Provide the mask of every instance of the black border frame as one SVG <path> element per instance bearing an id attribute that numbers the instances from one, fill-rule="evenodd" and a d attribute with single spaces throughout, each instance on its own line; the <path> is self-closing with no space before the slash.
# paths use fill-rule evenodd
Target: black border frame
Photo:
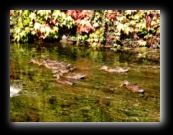
<path id="1" fill-rule="evenodd" d="M 146 1 L 148 0 L 142 1 L 132 0 L 127 2 L 125 1 L 117 1 L 119 0 L 113 1 L 109 0 L 103 1 L 78 1 L 80 0 L 71 1 L 51 2 L 50 0 L 46 2 L 47 1 L 38 1 L 38 6 L 34 3 L 37 1 L 27 1 L 26 3 L 15 0 L 16 1 L 4 1 L 2 5 L 6 5 L 5 10 L 1 10 L 1 14 L 2 19 L 1 24 L 2 31 L 1 32 L 1 41 L 4 43 L 1 43 L 1 53 L 0 61 L 2 62 L 0 67 L 1 71 L 0 73 L 2 78 L 1 89 L 2 94 L 0 94 L 1 98 L 0 99 L 1 107 L 0 111 L 1 123 L 0 127 L 3 129 L 7 128 L 6 133 L 10 132 L 15 133 L 13 132 L 18 132 L 29 129 L 30 132 L 37 130 L 44 131 L 49 129 L 52 131 L 56 130 L 59 131 L 63 130 L 63 131 L 71 131 L 66 129 L 76 130 L 77 131 L 85 129 L 92 129 L 86 131 L 96 130 L 100 131 L 107 130 L 106 132 L 113 130 L 117 131 L 121 131 L 121 133 L 128 131 L 136 131 L 141 130 L 144 131 L 139 133 L 149 132 L 150 134 L 152 129 L 154 132 L 161 131 L 168 132 L 171 126 L 168 121 L 171 120 L 171 110 L 167 111 L 172 107 L 168 107 L 169 103 L 171 103 L 169 100 L 168 93 L 170 92 L 167 84 L 168 82 L 168 76 L 167 71 L 169 71 L 167 66 L 169 58 L 169 54 L 168 50 L 172 51 L 171 50 L 169 46 L 168 39 L 171 34 L 167 34 L 170 28 L 168 24 L 171 18 L 171 12 L 167 5 L 171 5 L 169 1 Z M 30 122 L 32 123 L 22 122 L 10 122 L 9 117 L 9 93 L 10 88 L 9 73 L 10 69 L 9 68 L 10 62 L 9 58 L 10 54 L 9 52 L 10 48 L 10 44 L 9 37 L 10 37 L 9 30 L 9 11 L 17 9 L 76 9 L 124 9 L 129 9 L 161 10 L 161 48 L 160 66 L 161 72 L 160 76 L 161 104 L 161 117 L 160 122 L 148 122 L 144 123 L 138 122 L 133 123 L 133 122 L 128 123 L 114 122 L 109 123 L 109 122 L 102 123 L 88 122 L 86 123 L 80 122 L 74 123 L 76 122 L 50 123 L 41 123 L 43 122 L 38 123 Z"/>

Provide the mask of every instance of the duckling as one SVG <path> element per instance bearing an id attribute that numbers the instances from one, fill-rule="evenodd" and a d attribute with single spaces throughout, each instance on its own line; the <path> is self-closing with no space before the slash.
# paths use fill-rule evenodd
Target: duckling
<path id="1" fill-rule="evenodd" d="M 37 63 L 37 61 L 33 59 L 32 59 L 27 63 Z"/>
<path id="2" fill-rule="evenodd" d="M 109 72 L 122 73 L 128 72 L 130 68 L 114 67 L 112 67 L 112 68 L 107 66 L 103 66 L 100 68 L 100 70 L 104 70 Z"/>
<path id="3" fill-rule="evenodd" d="M 124 86 L 125 85 L 128 90 L 136 93 L 144 93 L 144 89 L 140 86 L 136 84 L 131 84 L 126 80 L 124 80 L 121 84 L 120 86 Z"/>

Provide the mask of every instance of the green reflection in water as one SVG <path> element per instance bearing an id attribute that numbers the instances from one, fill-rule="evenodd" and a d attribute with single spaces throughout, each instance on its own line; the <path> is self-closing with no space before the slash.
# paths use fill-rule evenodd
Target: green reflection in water
<path id="1" fill-rule="evenodd" d="M 10 82 L 11 86 L 18 85 L 15 80 L 19 80 L 22 84 L 22 89 L 18 96 L 10 97 L 10 121 L 18 122 L 28 122 L 32 121 L 43 122 L 129 122 L 156 122 L 160 121 L 160 71 L 159 64 L 150 61 L 133 59 L 131 55 L 115 52 L 108 50 L 95 50 L 91 48 L 68 46 L 57 44 L 31 44 L 27 45 L 17 44 L 10 44 Z M 50 70 L 44 67 L 28 63 L 31 58 L 35 59 L 46 58 L 72 64 L 72 65 L 76 67 L 76 72 L 78 72 L 86 75 L 86 79 L 82 80 L 75 80 L 75 85 L 73 86 L 57 84 Z M 125 79 L 132 83 L 137 83 L 144 87 L 146 91 L 144 95 L 130 92 L 123 87 L 119 87 L 120 83 Z M 104 65 L 113 66 L 126 66 L 131 67 L 130 71 L 126 74 L 121 74 L 109 73 L 97 69 Z"/>

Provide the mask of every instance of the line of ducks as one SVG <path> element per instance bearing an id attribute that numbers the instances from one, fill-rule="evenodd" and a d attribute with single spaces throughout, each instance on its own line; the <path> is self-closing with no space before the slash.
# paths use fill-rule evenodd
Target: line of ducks
<path id="1" fill-rule="evenodd" d="M 36 60 L 32 59 L 29 62 L 29 63 L 33 63 L 38 65 L 40 66 L 42 65 L 49 69 L 52 69 L 53 76 L 56 77 L 56 82 L 60 83 L 61 84 L 75 85 L 74 84 L 73 80 L 76 80 L 83 79 L 87 76 L 85 75 L 80 73 L 76 73 L 72 72 L 77 68 L 73 66 L 70 65 L 72 64 L 68 64 L 61 62 L 60 62 L 53 60 L 48 59 L 44 59 Z"/>
<path id="2" fill-rule="evenodd" d="M 78 73 L 74 73 L 73 71 L 77 68 L 73 66 L 70 65 L 72 64 L 68 64 L 61 62 L 60 62 L 53 60 L 47 59 L 43 59 L 37 60 L 31 59 L 29 63 L 33 63 L 39 65 L 39 66 L 42 65 L 49 69 L 52 69 L 53 76 L 56 77 L 56 81 L 61 84 L 75 85 L 73 84 L 75 83 L 71 80 L 75 79 L 76 80 L 83 79 L 87 76 L 86 75 Z M 120 85 L 120 87 L 125 86 L 129 91 L 137 93 L 144 93 L 144 89 L 140 86 L 137 84 L 131 84 L 126 80 L 124 80 Z M 113 67 L 103 66 L 98 70 L 102 70 L 113 73 L 126 73 L 128 72 L 130 68 L 129 67 L 125 68 L 119 67 Z"/>

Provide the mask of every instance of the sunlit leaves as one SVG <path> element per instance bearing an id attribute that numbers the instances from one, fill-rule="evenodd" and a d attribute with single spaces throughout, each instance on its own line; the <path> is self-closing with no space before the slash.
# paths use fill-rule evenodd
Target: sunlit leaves
<path id="1" fill-rule="evenodd" d="M 99 23 L 94 23 L 93 26 L 95 28 L 99 27 Z"/>
<path id="2" fill-rule="evenodd" d="M 65 18 L 65 22 L 64 20 L 66 27 L 67 25 L 68 29 L 72 28 L 75 24 L 74 20 L 70 17 L 72 16 L 68 16 Z"/>
<path id="3" fill-rule="evenodd" d="M 139 45 L 144 46 L 146 45 L 146 41 L 145 41 L 141 39 L 142 40 L 139 40 L 137 41 Z"/>
<path id="4" fill-rule="evenodd" d="M 18 43 L 20 40 L 20 36 L 19 35 L 15 35 L 14 37 L 14 41 L 15 39 Z"/>
<path id="5" fill-rule="evenodd" d="M 136 14 L 135 14 L 133 18 L 136 20 L 140 20 L 138 19 L 142 18 L 142 14 L 138 13 Z"/>
<path id="6" fill-rule="evenodd" d="M 23 15 L 21 16 L 28 17 L 29 14 L 29 10 L 24 10 L 22 14 Z"/>
<path id="7" fill-rule="evenodd" d="M 56 26 L 53 27 L 53 32 L 58 32 L 59 28 Z"/>
<path id="8" fill-rule="evenodd" d="M 55 35 L 54 33 L 53 38 L 58 39 L 59 36 L 56 34 Z"/>
<path id="9" fill-rule="evenodd" d="M 44 35 L 46 37 L 50 36 L 49 35 L 52 31 L 50 27 L 49 26 L 45 26 L 45 30 Z"/>
<path id="10" fill-rule="evenodd" d="M 119 31 L 124 30 L 124 25 L 123 24 L 119 24 L 118 26 L 117 24 L 117 28 Z"/>
<path id="11" fill-rule="evenodd" d="M 131 32 L 132 32 L 132 29 L 131 28 L 127 26 L 128 27 L 124 27 L 124 33 L 128 34 L 127 35 Z"/>
<path id="12" fill-rule="evenodd" d="M 145 46 L 150 39 L 151 42 L 154 35 L 160 36 L 160 10 L 10 10 L 10 26 L 13 26 L 12 31 L 10 28 L 10 36 L 13 35 L 16 41 L 25 40 L 25 42 L 28 38 L 28 34 L 35 35 L 39 37 L 40 39 L 45 38 L 59 38 L 59 32 L 63 33 L 70 33 L 71 30 L 75 28 L 77 35 L 72 35 L 78 43 L 83 43 L 87 42 L 96 44 L 102 42 L 107 41 L 111 44 L 116 44 L 117 41 L 121 43 L 120 39 L 130 37 L 134 38 L 134 40 L 138 40 L 139 38 L 148 40 L 144 42 L 139 41 L 139 45 Z M 151 44 L 156 44 L 154 40 Z M 136 37 L 133 36 L 136 35 Z"/>
<path id="13" fill-rule="evenodd" d="M 157 35 L 161 34 L 160 33 L 160 29 L 157 29 L 156 32 Z"/>
<path id="14" fill-rule="evenodd" d="M 71 22 L 66 22 L 66 27 L 69 29 L 73 27 L 73 23 Z"/>
<path id="15" fill-rule="evenodd" d="M 26 32 L 25 31 L 21 31 L 21 33 L 19 33 L 20 37 L 26 36 Z"/>
<path id="16" fill-rule="evenodd" d="M 81 20 L 80 23 L 81 26 L 85 26 L 88 22 L 84 20 Z"/>
<path id="17" fill-rule="evenodd" d="M 147 39 L 152 37 L 152 34 L 147 33 L 144 37 L 144 39 Z"/>
<path id="18" fill-rule="evenodd" d="M 36 31 L 31 31 L 31 34 L 34 35 L 36 34 Z"/>
<path id="19" fill-rule="evenodd" d="M 23 27 L 23 23 L 21 22 L 19 22 L 18 25 L 21 29 Z"/>
<path id="20" fill-rule="evenodd" d="M 160 23 L 158 20 L 156 21 L 151 21 L 151 26 L 153 27 L 157 27 L 158 25 L 158 23 Z"/>
<path id="21" fill-rule="evenodd" d="M 16 27 L 14 28 L 15 32 L 16 33 L 20 33 L 21 32 L 21 28 L 20 27 Z"/>
<path id="22" fill-rule="evenodd" d="M 55 20 L 56 19 L 60 16 L 61 16 L 62 12 L 61 14 L 60 10 L 54 10 L 52 16 L 52 18 L 53 16 Z"/>
<path id="23" fill-rule="evenodd" d="M 50 14 L 51 12 L 51 10 L 38 10 L 37 13 L 38 14 L 42 16 L 46 16 Z"/>
<path id="24" fill-rule="evenodd" d="M 35 22 L 34 26 L 34 30 L 39 30 L 40 28 L 40 23 Z"/>
<path id="25" fill-rule="evenodd" d="M 131 25 L 135 25 L 137 23 L 133 20 L 132 20 L 128 23 Z"/>
<path id="26" fill-rule="evenodd" d="M 25 32 L 28 33 L 30 32 L 30 28 L 29 27 L 25 27 Z"/>
<path id="27" fill-rule="evenodd" d="M 45 27 L 42 26 L 40 29 L 40 32 L 43 33 L 45 32 Z"/>
<path id="28" fill-rule="evenodd" d="M 31 20 L 35 20 L 36 18 L 36 14 L 32 12 L 31 13 L 29 16 L 31 19 Z"/>
<path id="29" fill-rule="evenodd" d="M 138 26 L 139 30 L 146 29 L 146 23 L 144 22 L 139 22 L 141 23 L 137 23 L 136 26 L 137 28 Z"/>
<path id="30" fill-rule="evenodd" d="M 124 12 L 128 15 L 130 15 L 132 12 L 132 10 L 127 10 Z"/>
<path id="31" fill-rule="evenodd" d="M 119 16 L 121 17 L 117 17 L 117 19 L 120 23 L 121 22 L 124 20 L 124 16 Z"/>
<path id="32" fill-rule="evenodd" d="M 30 25 L 31 19 L 30 21 L 30 17 L 29 19 L 28 17 L 23 20 L 23 25 L 26 26 Z"/>
<path id="33" fill-rule="evenodd" d="M 66 21 L 72 21 L 74 20 L 70 17 L 72 16 L 68 16 L 64 19 L 66 19 Z"/>

